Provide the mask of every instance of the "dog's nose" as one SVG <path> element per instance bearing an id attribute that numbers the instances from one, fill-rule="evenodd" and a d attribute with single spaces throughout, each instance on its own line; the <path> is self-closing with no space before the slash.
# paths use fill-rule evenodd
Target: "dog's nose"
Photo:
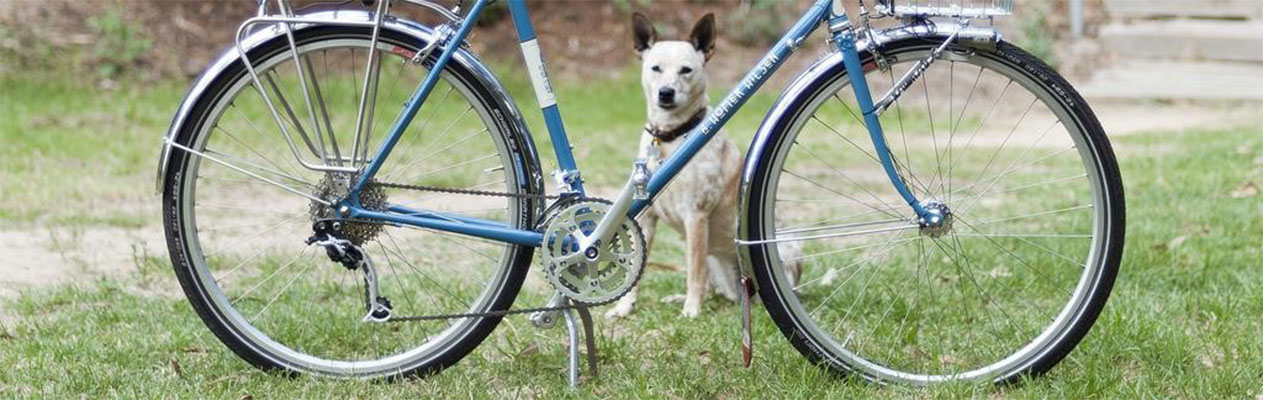
<path id="1" fill-rule="evenodd" d="M 670 103 L 674 102 L 675 89 L 667 87 L 662 87 L 658 92 L 658 98 L 660 103 Z"/>

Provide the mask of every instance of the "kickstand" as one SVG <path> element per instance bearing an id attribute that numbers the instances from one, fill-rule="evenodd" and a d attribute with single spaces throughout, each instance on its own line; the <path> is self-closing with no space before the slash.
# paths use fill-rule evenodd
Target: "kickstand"
<path id="1" fill-rule="evenodd" d="M 592 319 L 589 309 L 584 306 L 576 306 L 574 310 L 566 310 L 564 314 L 568 331 L 569 343 L 569 382 L 571 387 L 578 387 L 580 374 L 580 356 L 579 329 L 581 324 L 584 332 L 589 374 L 593 377 L 597 376 L 595 336 Z M 580 322 L 576 324 L 575 317 L 575 309 L 579 316 Z"/>
<path id="2" fill-rule="evenodd" d="M 588 307 L 578 307 L 578 313 L 582 322 L 585 335 L 587 358 L 589 373 L 592 378 L 598 376 L 597 357 L 597 353 L 593 320 Z"/>
<path id="3" fill-rule="evenodd" d="M 753 281 L 747 276 L 742 276 L 740 280 L 741 284 L 741 293 L 740 300 L 741 306 L 742 340 L 742 360 L 745 368 L 751 368 L 753 354 L 752 341 L 751 300 L 754 290 Z"/>

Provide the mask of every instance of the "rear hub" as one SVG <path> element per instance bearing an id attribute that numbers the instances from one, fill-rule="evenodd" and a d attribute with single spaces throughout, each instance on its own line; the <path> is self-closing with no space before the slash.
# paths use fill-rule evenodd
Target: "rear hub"
<path id="1" fill-rule="evenodd" d="M 312 201 L 309 207 L 310 216 L 313 222 L 328 221 L 332 223 L 330 233 L 337 237 L 347 240 L 358 246 L 374 239 L 383 228 L 380 224 L 349 221 L 340 221 L 332 206 Z M 350 188 L 357 179 L 353 174 L 329 172 L 317 185 L 314 195 L 332 204 L 338 204 L 347 197 Z M 386 207 L 386 199 L 385 190 L 374 181 L 370 180 L 359 192 L 359 201 L 362 208 L 374 211 L 384 211 Z"/>

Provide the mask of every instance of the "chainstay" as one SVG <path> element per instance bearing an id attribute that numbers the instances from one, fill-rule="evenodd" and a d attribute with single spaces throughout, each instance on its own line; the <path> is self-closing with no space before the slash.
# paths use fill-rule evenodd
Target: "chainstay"
<path id="1" fill-rule="evenodd" d="M 489 191 L 440 187 L 432 186 L 382 182 L 374 182 L 375 185 L 383 187 L 408 190 L 427 191 L 456 194 L 483 196 L 503 197 L 537 199 L 559 199 L 563 197 L 559 195 L 529 194 Z"/>

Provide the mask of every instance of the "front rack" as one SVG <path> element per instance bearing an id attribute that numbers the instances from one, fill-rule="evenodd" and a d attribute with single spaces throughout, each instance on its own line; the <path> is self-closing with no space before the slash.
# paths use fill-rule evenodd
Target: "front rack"
<path id="1" fill-rule="evenodd" d="M 974 19 L 988 19 L 1011 15 L 1014 8 L 1014 0 L 910 0 L 906 1 L 894 0 L 878 0 L 875 9 L 879 15 L 884 15 L 900 17 L 944 17 Z"/>

